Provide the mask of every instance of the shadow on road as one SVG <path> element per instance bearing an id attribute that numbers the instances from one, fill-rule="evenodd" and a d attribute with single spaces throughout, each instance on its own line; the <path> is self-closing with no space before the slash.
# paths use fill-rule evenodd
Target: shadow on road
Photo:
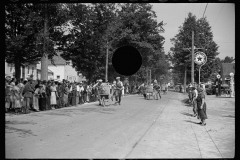
<path id="1" fill-rule="evenodd" d="M 38 135 L 34 135 L 31 130 L 20 129 L 12 127 L 6 126 L 5 129 L 6 130 L 5 133 L 11 133 L 15 132 L 19 134 L 20 134 L 21 137 L 29 136 L 30 135 L 36 136 Z"/>
<path id="2" fill-rule="evenodd" d="M 185 112 L 179 112 L 182 114 L 187 116 L 191 116 L 192 118 L 192 114 Z"/>
<path id="3" fill-rule="evenodd" d="M 229 115 L 228 116 L 224 116 L 222 117 L 234 118 L 235 118 L 235 116 Z"/>
<path id="4" fill-rule="evenodd" d="M 35 125 L 33 124 L 38 124 L 33 122 L 27 121 L 12 121 L 12 120 L 8 122 L 5 123 L 8 124 L 16 125 L 23 124 L 28 124 L 29 125 L 30 124 Z"/>
<path id="5" fill-rule="evenodd" d="M 195 122 L 188 120 L 183 120 L 190 123 L 201 125 L 200 124 L 199 122 Z"/>
<path id="6" fill-rule="evenodd" d="M 190 99 L 186 98 L 180 101 L 183 103 L 189 105 L 189 100 Z"/>

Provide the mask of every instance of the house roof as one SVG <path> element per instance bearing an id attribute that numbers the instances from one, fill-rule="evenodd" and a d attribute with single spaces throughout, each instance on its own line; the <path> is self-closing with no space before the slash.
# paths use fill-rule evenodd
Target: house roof
<path id="1" fill-rule="evenodd" d="M 66 60 L 61 57 L 61 52 L 57 52 L 57 55 L 59 56 L 54 56 L 53 59 L 55 65 L 65 65 L 66 64 Z M 48 65 L 53 65 L 51 62 L 51 60 L 48 60 Z"/>

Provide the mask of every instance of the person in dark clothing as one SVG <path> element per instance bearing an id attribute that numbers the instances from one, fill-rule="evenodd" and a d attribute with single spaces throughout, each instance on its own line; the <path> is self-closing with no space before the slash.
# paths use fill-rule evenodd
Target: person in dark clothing
<path id="1" fill-rule="evenodd" d="M 68 102 L 69 106 L 72 106 L 71 101 L 72 103 L 72 87 L 71 89 L 72 83 L 71 83 L 68 85 L 69 89 Z"/>
<path id="2" fill-rule="evenodd" d="M 50 100 L 51 94 L 50 85 L 51 87 L 51 81 L 48 81 L 46 85 L 46 108 L 47 110 L 51 110 Z"/>
<path id="3" fill-rule="evenodd" d="M 83 98 L 85 104 L 87 101 L 87 85 L 88 84 L 84 83 L 83 88 L 84 88 L 83 93 Z"/>
<path id="4" fill-rule="evenodd" d="M 198 113 L 199 117 L 201 120 L 200 124 L 202 125 L 206 125 L 205 119 L 207 119 L 206 110 L 205 93 L 204 95 L 203 88 L 199 87 L 198 90 L 198 96 L 196 100 L 197 104 Z"/>
<path id="5" fill-rule="evenodd" d="M 217 77 L 215 81 L 216 91 L 216 96 L 221 96 L 221 89 L 222 79 L 220 75 L 217 75 Z"/>
<path id="6" fill-rule="evenodd" d="M 47 101 L 46 98 L 47 100 L 46 95 L 46 83 L 45 79 L 41 85 L 40 83 L 40 88 L 39 103 L 39 110 L 43 111 L 46 110 L 47 105 Z"/>
<path id="7" fill-rule="evenodd" d="M 119 105 L 121 104 L 121 100 L 123 87 L 123 83 L 120 81 L 120 77 L 117 77 L 116 80 L 117 80 L 116 85 L 116 93 L 118 102 L 116 102 L 120 104 Z"/>
<path id="8" fill-rule="evenodd" d="M 34 92 L 34 88 L 32 86 L 32 79 L 29 79 L 29 80 L 26 84 L 23 89 L 22 94 L 24 98 L 24 102 L 23 113 L 27 114 L 27 113 L 31 112 L 28 110 L 30 110 L 30 106 L 31 100 L 33 97 Z"/>

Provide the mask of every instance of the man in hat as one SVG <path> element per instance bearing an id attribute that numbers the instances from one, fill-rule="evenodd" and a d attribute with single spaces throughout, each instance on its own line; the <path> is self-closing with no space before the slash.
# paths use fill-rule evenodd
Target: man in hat
<path id="1" fill-rule="evenodd" d="M 116 90 L 115 94 L 116 92 L 117 102 L 115 103 L 119 103 L 120 106 L 122 93 L 123 88 L 123 84 L 120 80 L 120 77 L 117 77 L 116 80 Z"/>
<path id="2" fill-rule="evenodd" d="M 30 106 L 31 100 L 33 97 L 33 96 L 35 89 L 32 85 L 32 78 L 30 77 L 29 76 L 28 81 L 25 85 L 23 89 L 22 94 L 24 98 L 24 103 L 23 112 L 26 113 L 24 114 L 29 113 Z"/>
<path id="3" fill-rule="evenodd" d="M 221 96 L 221 89 L 222 79 L 219 73 L 216 77 L 215 83 L 216 91 L 216 96 Z"/>
<path id="4" fill-rule="evenodd" d="M 153 86 L 154 92 L 154 97 L 157 101 L 158 99 L 158 95 L 161 99 L 160 91 L 161 87 L 157 84 L 157 80 L 154 80 Z"/>
<path id="5" fill-rule="evenodd" d="M 99 83 L 97 83 L 92 87 L 95 88 L 96 88 L 98 101 L 99 101 L 99 105 L 101 105 L 100 97 L 99 92 L 99 91 L 102 86 L 102 81 L 100 78 L 97 82 Z"/>

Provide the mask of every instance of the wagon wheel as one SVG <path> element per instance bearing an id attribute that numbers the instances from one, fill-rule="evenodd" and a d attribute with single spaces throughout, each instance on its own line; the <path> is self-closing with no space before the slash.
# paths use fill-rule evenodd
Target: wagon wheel
<path id="1" fill-rule="evenodd" d="M 102 96 L 102 101 L 101 99 L 102 103 L 102 106 L 105 107 L 105 98 L 106 97 Z"/>

